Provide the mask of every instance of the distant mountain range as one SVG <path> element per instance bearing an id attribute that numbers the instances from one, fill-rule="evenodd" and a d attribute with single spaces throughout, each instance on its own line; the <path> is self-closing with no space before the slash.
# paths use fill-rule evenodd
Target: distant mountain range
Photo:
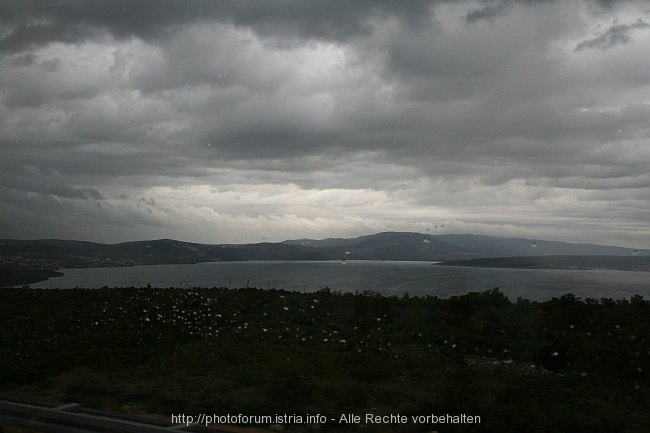
<path id="1" fill-rule="evenodd" d="M 435 235 L 405 232 L 386 232 L 377 234 L 346 239 L 334 238 L 319 240 L 305 239 L 286 241 L 282 243 L 288 245 L 311 246 L 340 254 L 349 251 L 351 258 L 377 260 L 416 260 L 437 261 L 458 260 L 476 258 L 522 256 L 574 255 L 650 256 L 650 250 L 640 250 L 614 246 L 606 246 L 583 243 L 573 243 L 521 238 L 510 238 L 465 234 L 453 234 Z"/>
<path id="2" fill-rule="evenodd" d="M 209 261 L 282 260 L 397 260 L 450 261 L 521 256 L 529 257 L 550 256 L 607 256 L 650 257 L 650 250 L 636 250 L 622 247 L 517 238 L 505 238 L 464 234 L 452 234 L 438 235 L 404 232 L 387 232 L 353 238 L 308 239 L 290 240 L 278 243 L 226 244 L 215 245 L 183 242 L 169 239 L 108 244 L 65 240 L 0 240 L 0 268 L 9 266 L 36 269 L 51 269 L 71 267 L 129 266 L 141 264 L 161 264 L 194 263 Z"/>

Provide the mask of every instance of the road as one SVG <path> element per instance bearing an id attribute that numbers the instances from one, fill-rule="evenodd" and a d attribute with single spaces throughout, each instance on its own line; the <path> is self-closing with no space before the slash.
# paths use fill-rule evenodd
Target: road
<path id="1" fill-rule="evenodd" d="M 49 433 L 157 433 L 184 432 L 196 432 L 217 433 L 221 431 L 196 425 L 172 425 L 162 421 L 127 415 L 88 409 L 76 404 L 66 404 L 54 407 L 38 404 L 0 400 L 0 425 L 8 425 L 28 428 Z"/>

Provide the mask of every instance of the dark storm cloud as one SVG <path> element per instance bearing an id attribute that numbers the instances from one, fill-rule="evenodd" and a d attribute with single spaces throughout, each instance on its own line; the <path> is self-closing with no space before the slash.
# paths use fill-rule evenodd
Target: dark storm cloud
<path id="1" fill-rule="evenodd" d="M 530 6 L 556 2 L 559 0 L 481 0 L 478 6 L 469 10 L 465 16 L 467 23 L 473 23 L 482 20 L 490 20 L 507 15 L 515 5 L 528 5 Z M 591 2 L 605 9 L 611 8 L 618 4 L 626 3 L 635 0 L 591 0 Z"/>
<path id="2" fill-rule="evenodd" d="M 11 30 L 0 40 L 0 51 L 11 52 L 17 52 L 37 46 L 53 42 L 72 43 L 82 41 L 87 38 L 97 30 L 75 23 L 62 23 L 58 24 L 46 23 L 27 23 L 25 24 L 18 24 L 11 26 Z"/>
<path id="3" fill-rule="evenodd" d="M 145 208 L 133 206 L 114 205 L 94 200 L 62 200 L 60 196 L 46 193 L 26 193 L 20 190 L 0 186 L 0 224 L 3 228 L 3 235 L 33 239 L 37 238 L 102 239 L 108 242 L 121 237 L 135 239 L 151 238 L 150 229 L 161 227 L 168 230 L 166 223 L 147 212 Z M 109 236 L 97 237 L 98 232 L 104 232 Z"/>
<path id="4" fill-rule="evenodd" d="M 483 0 L 478 7 L 469 11 L 465 17 L 468 23 L 472 23 L 484 19 L 491 19 L 500 16 L 506 15 L 509 11 L 513 2 L 510 0 Z"/>
<path id="5" fill-rule="evenodd" d="M 0 178 L 0 185 L 6 188 L 10 188 L 18 192 L 25 194 L 35 193 L 49 195 L 55 197 L 69 199 L 94 200 L 102 200 L 105 198 L 99 191 L 94 188 L 80 188 L 64 184 L 56 179 L 57 176 L 50 173 L 45 173 L 37 167 L 29 165 L 22 166 L 23 176 L 11 176 L 6 171 Z"/>
<path id="6" fill-rule="evenodd" d="M 40 1 L 20 0 L 4 2 L 0 9 L 0 20 L 8 30 L 0 42 L 0 50 L 19 51 L 50 42 L 70 43 L 97 36 L 98 31 L 107 31 L 117 38 L 138 37 L 150 41 L 167 36 L 184 25 L 213 21 L 231 22 L 237 25 L 252 27 L 262 34 L 297 37 L 307 37 L 332 40 L 343 40 L 372 31 L 365 20 L 374 14 L 398 16 L 414 23 L 427 14 L 428 8 L 437 0 L 416 0 L 401 4 L 391 0 L 321 1 L 282 0 L 267 2 L 251 0 L 135 0 L 95 1 L 73 0 L 52 2 L 46 0 Z"/>
<path id="7" fill-rule="evenodd" d="M 590 39 L 584 40 L 577 45 L 575 50 L 579 51 L 592 48 L 598 48 L 604 50 L 608 49 L 620 44 L 625 44 L 631 41 L 630 33 L 634 30 L 641 29 L 646 29 L 650 28 L 650 24 L 639 18 L 636 22 L 629 24 L 623 24 L 615 22 L 604 32 Z"/>
<path id="8" fill-rule="evenodd" d="M 639 1 L 486 0 L 397 2 L 392 0 L 356 1 L 116 1 L 17 1 L 0 3 L 0 178 L 4 235 L 74 236 L 75 223 L 82 233 L 119 240 L 157 236 L 201 240 L 209 230 L 213 241 L 236 240 L 241 233 L 292 237 L 353 234 L 390 229 L 422 230 L 432 220 L 445 220 L 447 230 L 505 233 L 501 227 L 518 227 L 511 235 L 556 236 L 558 224 L 576 240 L 650 239 L 650 233 L 634 233 L 647 215 L 648 166 L 650 62 L 644 54 L 649 18 Z M 4 225 L 8 218 L 20 218 L 30 224 Z M 562 217 L 574 218 L 568 227 Z"/>
<path id="9" fill-rule="evenodd" d="M 119 39 L 137 37 L 151 42 L 168 37 L 180 28 L 201 22 L 224 22 L 252 28 L 257 34 L 342 41 L 372 32 L 372 27 L 368 20 L 376 15 L 398 17 L 416 25 L 427 18 L 433 5 L 451 2 L 447 0 L 414 0 L 406 2 L 396 2 L 392 0 L 323 1 L 315 0 L 281 0 L 266 2 L 251 0 L 116 0 L 112 1 L 92 0 L 64 0 L 55 2 L 44 0 L 15 0 L 3 2 L 0 6 L 0 28 L 3 34 L 0 40 L 0 51 L 17 52 L 53 42 L 72 43 L 99 37 L 104 30 Z M 533 5 L 557 0 L 483 0 L 466 13 L 466 20 L 470 22 L 506 15 L 514 4 Z M 597 4 L 608 8 L 630 0 L 591 0 Z"/>

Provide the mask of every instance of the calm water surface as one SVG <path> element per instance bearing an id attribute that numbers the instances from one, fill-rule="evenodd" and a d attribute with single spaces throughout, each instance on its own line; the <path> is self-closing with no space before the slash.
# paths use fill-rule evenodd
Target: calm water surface
<path id="1" fill-rule="evenodd" d="M 387 295 L 408 293 L 412 295 L 432 295 L 444 297 L 499 287 L 513 300 L 519 297 L 535 300 L 546 300 L 569 292 L 583 298 L 592 297 L 628 298 L 636 293 L 650 298 L 650 273 L 618 271 L 540 270 L 474 268 L 437 266 L 428 262 L 365 261 L 250 261 L 246 262 L 215 262 L 194 264 L 158 265 L 112 268 L 63 269 L 65 275 L 30 285 L 36 288 L 64 288 L 83 287 L 87 288 L 141 286 L 151 285 L 155 287 L 251 287 L 311 291 L 327 286 L 334 290 L 355 292 L 369 289 Z"/>

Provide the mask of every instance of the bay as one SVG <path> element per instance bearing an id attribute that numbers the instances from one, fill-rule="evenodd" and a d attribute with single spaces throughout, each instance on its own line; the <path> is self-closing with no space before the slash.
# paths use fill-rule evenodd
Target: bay
<path id="1" fill-rule="evenodd" d="M 382 261 L 349 260 L 345 261 L 270 261 L 214 262 L 187 264 L 64 269 L 64 276 L 52 278 L 29 286 L 35 288 L 55 288 L 144 287 L 149 284 L 154 287 L 224 287 L 237 288 L 246 287 L 271 288 L 311 292 L 325 287 L 346 292 L 371 290 L 384 295 L 401 295 L 406 292 L 415 296 L 433 295 L 443 298 L 498 287 L 513 300 L 520 297 L 532 300 L 544 300 L 570 293 L 582 298 L 628 298 L 636 294 L 650 297 L 650 273 L 606 270 L 553 270 L 501 269 L 439 266 L 428 262 Z"/>

